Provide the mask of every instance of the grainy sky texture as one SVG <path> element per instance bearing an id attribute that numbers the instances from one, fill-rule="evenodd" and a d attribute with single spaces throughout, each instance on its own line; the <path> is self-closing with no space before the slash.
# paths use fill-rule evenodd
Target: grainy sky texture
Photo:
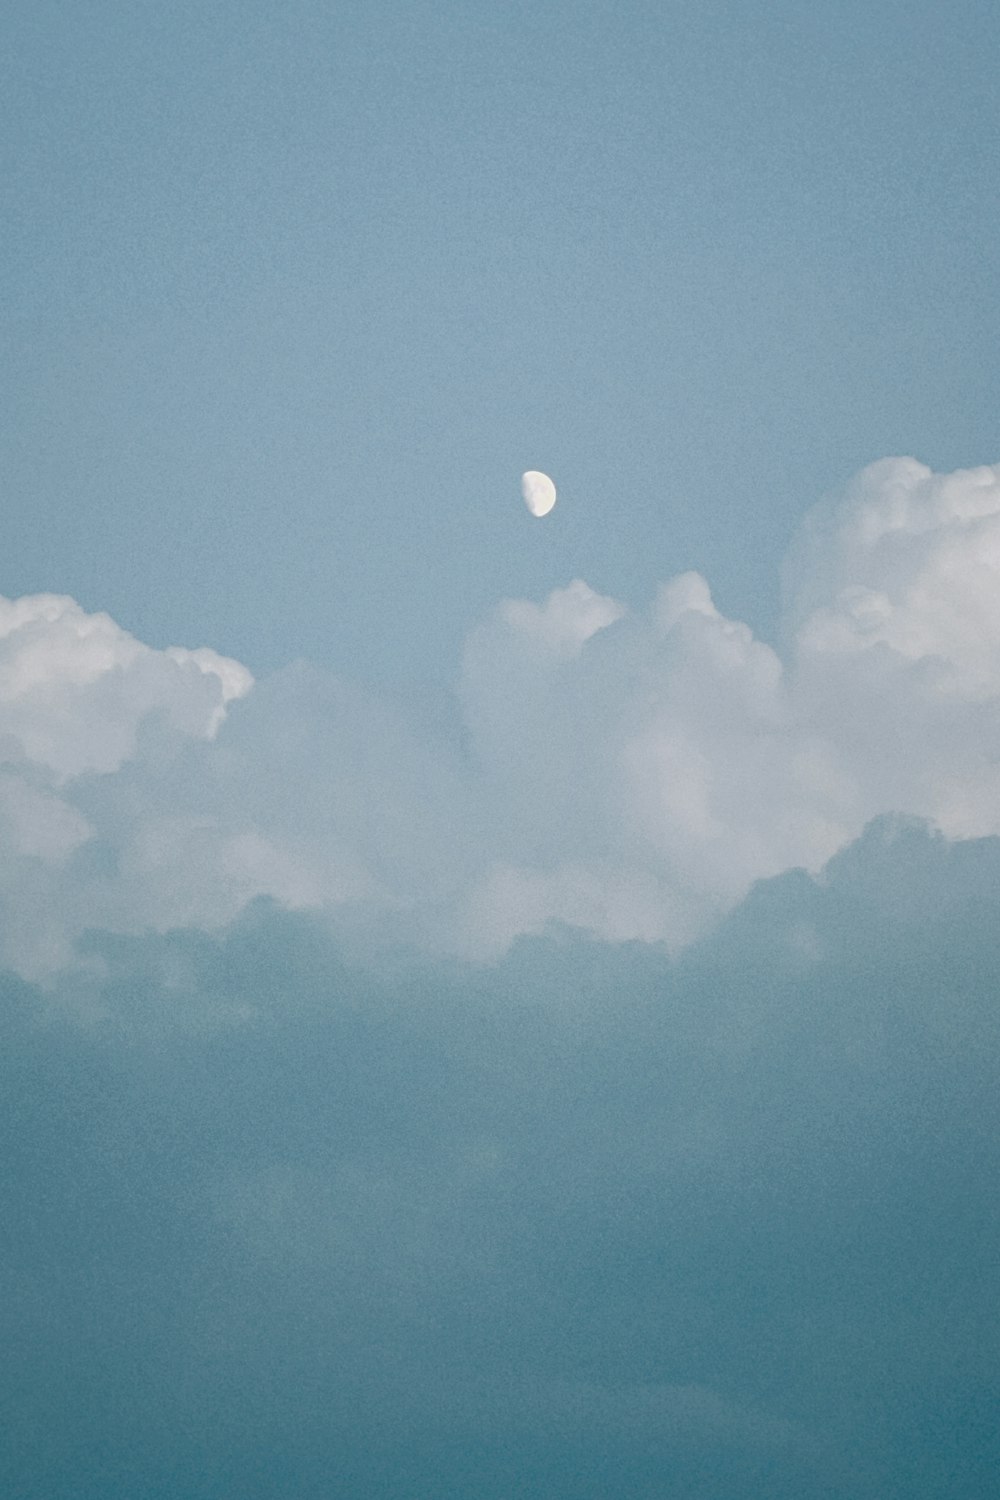
<path id="1" fill-rule="evenodd" d="M 0 1490 L 20 1500 L 745 1500 L 975 1500 L 995 1494 L 1000 1283 L 1000 464 L 996 204 L 1000 199 L 1000 13 L 993 6 L 745 4 L 61 4 L 8 5 L 2 23 L 0 858 Z M 539 521 L 521 503 L 520 476 L 550 473 L 560 504 Z"/>

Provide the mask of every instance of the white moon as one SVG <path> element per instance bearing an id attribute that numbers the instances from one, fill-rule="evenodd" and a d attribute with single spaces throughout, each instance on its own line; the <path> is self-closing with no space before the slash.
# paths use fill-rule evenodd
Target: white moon
<path id="1" fill-rule="evenodd" d="M 549 476 L 539 471 L 527 471 L 522 475 L 521 484 L 522 496 L 527 507 L 534 517 L 543 517 L 551 511 L 556 502 L 557 494 L 555 485 Z"/>

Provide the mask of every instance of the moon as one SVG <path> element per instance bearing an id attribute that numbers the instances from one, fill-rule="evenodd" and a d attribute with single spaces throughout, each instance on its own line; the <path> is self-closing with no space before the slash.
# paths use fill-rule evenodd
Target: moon
<path id="1" fill-rule="evenodd" d="M 527 471 L 522 475 L 521 482 L 522 496 L 527 507 L 533 516 L 539 518 L 549 514 L 556 502 L 557 494 L 555 485 L 549 476 L 539 471 Z"/>

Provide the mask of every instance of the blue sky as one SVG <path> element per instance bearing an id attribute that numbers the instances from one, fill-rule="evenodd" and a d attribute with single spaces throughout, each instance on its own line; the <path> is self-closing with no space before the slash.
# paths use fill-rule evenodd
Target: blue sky
<path id="1" fill-rule="evenodd" d="M 941 470 L 995 459 L 997 354 L 992 206 L 998 186 L 993 65 L 1000 29 L 992 6 L 869 5 L 241 5 L 237 6 L 12 5 L 6 11 L 3 403 L 8 529 L 0 588 L 66 591 L 157 645 L 207 643 L 268 671 L 300 655 L 398 691 L 452 682 L 464 632 L 499 596 L 542 593 L 577 576 L 638 606 L 670 574 L 694 567 L 709 577 L 726 612 L 773 631 L 776 565 L 798 515 L 866 462 L 906 452 Z M 545 530 L 527 525 L 516 496 L 522 468 L 552 471 L 565 500 Z"/>
<path id="2" fill-rule="evenodd" d="M 13 2 L 3 14 L 0 404 L 0 1115 L 0 1490 L 21 1500 L 664 1500 L 983 1500 L 995 1492 L 1000 1054 L 996 1007 L 1000 886 L 1000 471 L 996 241 L 999 14 L 995 6 L 740 4 L 61 4 Z M 552 474 L 559 504 L 534 520 L 518 494 L 525 468 Z"/>

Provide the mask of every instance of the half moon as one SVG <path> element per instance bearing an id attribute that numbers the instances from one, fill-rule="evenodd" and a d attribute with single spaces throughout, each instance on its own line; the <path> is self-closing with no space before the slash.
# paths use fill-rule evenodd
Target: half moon
<path id="1" fill-rule="evenodd" d="M 521 484 L 522 495 L 525 503 L 532 515 L 539 518 L 549 514 L 556 502 L 557 494 L 555 485 L 549 476 L 539 471 L 527 471 L 522 475 Z"/>

